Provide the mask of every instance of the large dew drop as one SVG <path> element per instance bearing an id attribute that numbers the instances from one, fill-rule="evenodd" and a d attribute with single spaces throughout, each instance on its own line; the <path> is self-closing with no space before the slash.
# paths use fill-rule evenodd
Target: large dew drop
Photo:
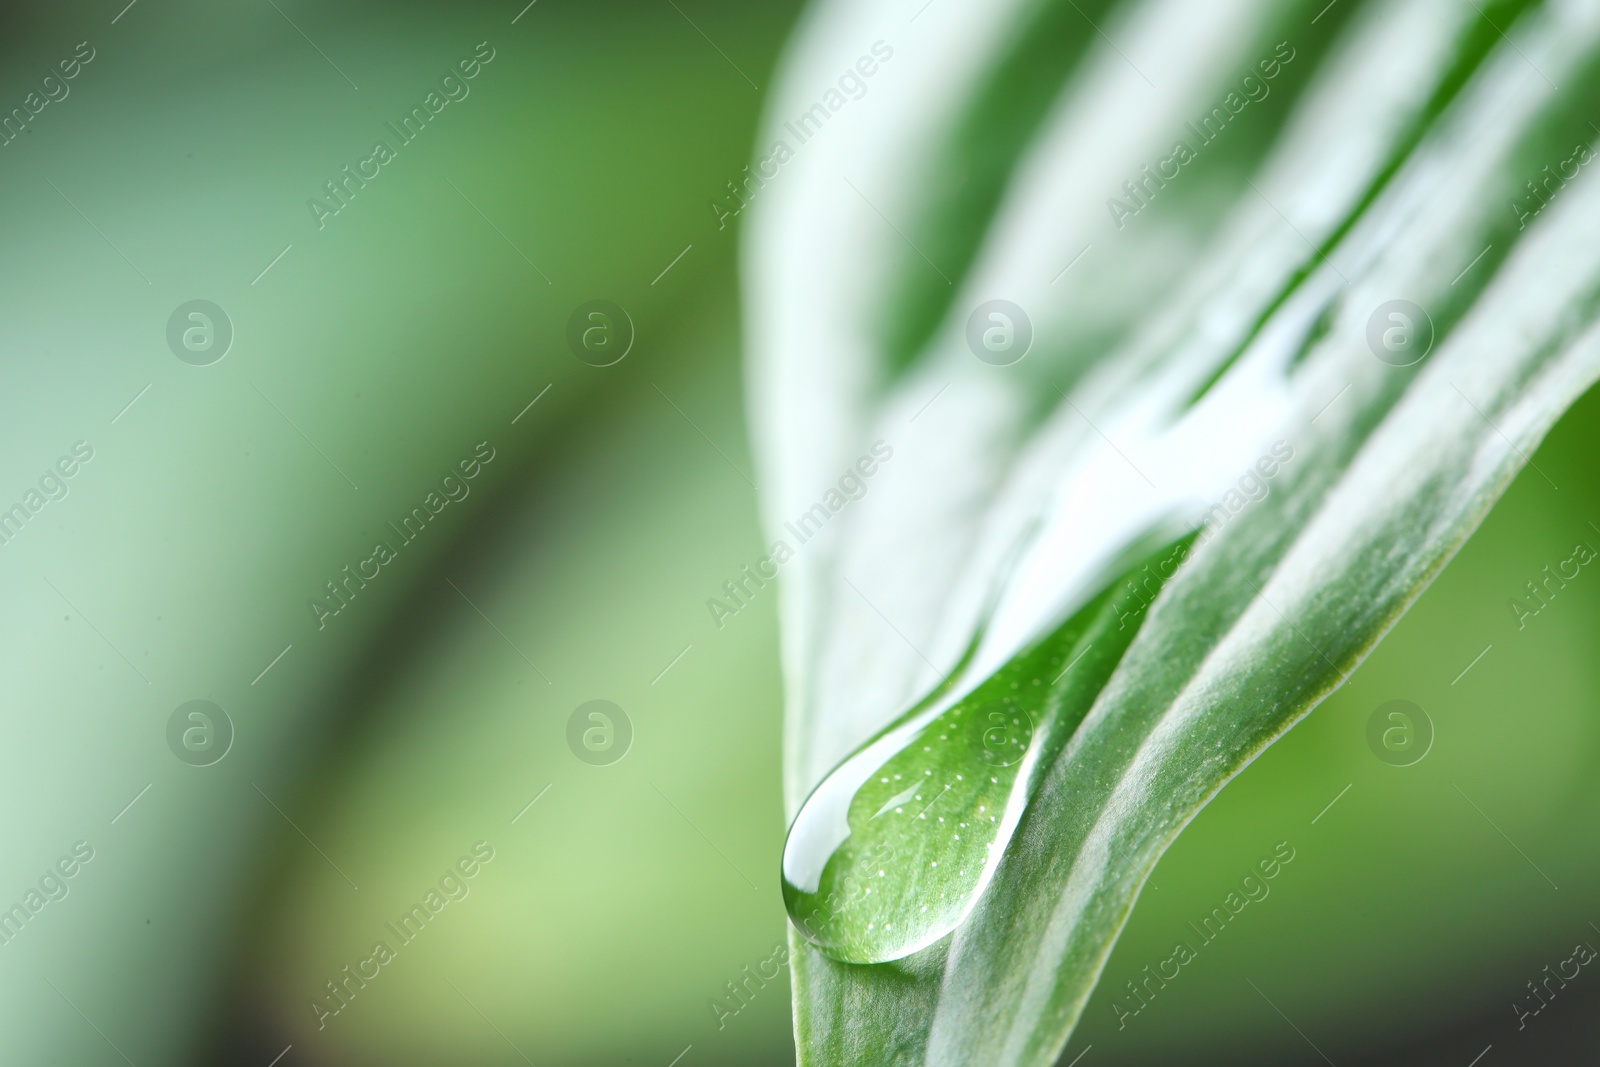
<path id="1" fill-rule="evenodd" d="M 782 861 L 782 883 L 788 914 L 800 933 L 832 957 L 855 964 L 897 960 L 931 944 L 959 926 L 986 887 L 1040 777 L 1078 726 L 1142 622 L 1144 605 L 1162 583 L 1134 582 L 1150 574 L 1149 565 L 1122 575 L 1054 630 L 956 701 L 937 691 L 850 755 L 819 784 L 803 805 L 788 833 Z"/>

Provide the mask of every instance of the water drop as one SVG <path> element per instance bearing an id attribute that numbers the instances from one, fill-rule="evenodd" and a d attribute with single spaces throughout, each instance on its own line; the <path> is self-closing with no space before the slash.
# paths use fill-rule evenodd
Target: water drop
<path id="1" fill-rule="evenodd" d="M 886 962 L 910 955 L 949 934 L 968 914 L 992 878 L 1039 779 L 1075 731 L 1138 628 L 1118 608 L 1123 573 L 1062 623 L 989 677 L 967 687 L 949 680 L 841 762 L 807 798 L 789 831 L 782 859 L 782 885 L 789 917 L 801 934 L 832 957 L 852 963 Z M 1021 679 L 1053 678 L 1041 686 L 1020 686 Z M 903 793 L 894 784 L 909 777 L 917 785 Z M 966 833 L 952 833 L 943 825 L 948 818 Z M 875 871 L 875 895 L 863 883 Z M 1059 672 L 1062 662 L 1076 665 L 1069 673 Z"/>

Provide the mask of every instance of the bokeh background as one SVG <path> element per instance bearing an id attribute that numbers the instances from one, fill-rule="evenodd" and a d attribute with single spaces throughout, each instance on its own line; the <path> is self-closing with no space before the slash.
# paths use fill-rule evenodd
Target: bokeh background
<path id="1" fill-rule="evenodd" d="M 798 5 L 717 0 L 422 4 L 116 0 L 110 3 L 0 6 L 0 109 L 22 106 L 84 41 L 94 56 L 0 153 L 0 509 L 20 501 L 78 441 L 94 455 L 0 552 L 0 671 L 6 695 L 0 765 L 0 909 L 21 901 L 79 841 L 94 854 L 0 949 L 0 1062 L 24 1064 L 790 1064 L 788 985 L 780 975 L 731 1016 L 711 1007 L 786 936 L 776 874 L 783 833 L 774 590 L 718 626 L 705 603 L 762 550 L 741 397 L 736 220 L 713 209 L 748 162 L 760 107 Z M 1569 415 L 1464 552 L 1345 687 L 1231 784 L 1179 839 L 1147 887 L 1063 1063 L 1580 1063 L 1600 1044 L 1600 976 L 1587 966 L 1536 1016 L 1529 989 L 1584 942 L 1600 948 L 1599 579 L 1586 568 L 1521 629 L 1508 601 L 1583 541 L 1600 549 L 1600 401 L 1591 396 Z M 1115 1004 L 1261 859 L 1286 840 L 1296 857 L 1199 958 L 1120 1028 Z M 320 227 L 308 205 L 465 57 L 494 56 L 412 143 Z M 494 460 L 323 627 L 309 605 L 485 441 Z M 494 854 L 423 930 L 331 1015 L 314 1005 L 479 842 Z M 1413 700 L 1433 722 L 1432 748 L 1410 767 L 1383 763 L 1367 744 L 1367 719 L 1390 699 Z M 635 339 L 624 360 L 595 368 L 568 348 L 568 317 L 595 298 L 626 309 Z M 173 309 L 200 298 L 222 307 L 235 333 L 226 356 L 204 367 L 179 360 L 166 341 Z M 622 708 L 633 736 L 624 756 L 604 766 L 580 760 L 567 739 L 572 712 L 598 698 Z M 191 699 L 222 707 L 233 737 L 221 760 L 194 767 L 169 746 L 168 720 Z"/>

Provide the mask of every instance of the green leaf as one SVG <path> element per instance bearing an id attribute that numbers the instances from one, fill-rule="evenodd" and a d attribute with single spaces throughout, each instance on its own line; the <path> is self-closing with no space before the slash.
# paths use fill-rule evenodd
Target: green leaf
<path id="1" fill-rule="evenodd" d="M 1103 11 L 1070 64 L 1018 43 L 1056 4 L 933 5 L 908 26 L 885 5 L 825 4 L 802 29 L 774 103 L 773 136 L 871 42 L 905 31 L 866 91 L 804 144 L 763 191 L 747 233 L 752 402 L 768 530 L 782 541 L 876 441 L 893 455 L 794 550 L 783 589 L 787 799 L 793 814 L 837 765 L 908 714 L 941 715 L 1018 670 L 1103 591 L 1132 548 L 1161 532 L 1199 531 L 1182 566 L 1112 603 L 1138 630 L 1062 728 L 1034 730 L 1040 756 L 996 865 L 947 936 L 895 962 L 882 944 L 817 935 L 832 956 L 792 931 L 797 1035 L 803 1064 L 1048 1064 L 1060 1053 L 1150 869 L 1188 820 L 1245 764 L 1338 686 L 1470 534 L 1555 420 L 1599 375 L 1600 187 L 1587 165 L 1600 91 L 1600 11 L 1594 3 L 1463 5 L 1443 0 L 1338 4 L 1340 24 L 1319 4 L 1148 0 Z M 1019 63 L 1062 86 L 1046 113 L 1024 106 L 1011 135 L 964 192 L 942 164 L 972 147 L 984 115 L 1003 122 L 1004 86 L 1025 79 Z M 967 348 L 968 315 L 995 297 L 1023 307 L 1036 335 L 1021 363 L 991 367 Z M 1214 102 L 1227 121 L 1130 215 L 1106 203 L 1163 160 Z M 934 855 L 920 844 L 896 854 L 899 907 L 956 884 L 907 865 Z M 867 800 L 847 818 L 845 842 L 864 843 L 875 808 Z M 826 881 L 852 866 L 844 844 Z"/>

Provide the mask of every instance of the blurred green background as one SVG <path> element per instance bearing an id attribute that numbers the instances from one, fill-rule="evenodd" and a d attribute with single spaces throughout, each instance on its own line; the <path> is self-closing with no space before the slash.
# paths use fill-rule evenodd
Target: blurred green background
<path id="1" fill-rule="evenodd" d="M 11 506 L 78 440 L 95 456 L 0 552 L 5 714 L 0 908 L 21 900 L 79 840 L 95 855 L 0 951 L 0 1063 L 295 1064 L 756 1064 L 793 1062 L 787 983 L 780 974 L 730 1017 L 711 1008 L 785 937 L 776 876 L 782 836 L 774 589 L 719 628 L 704 603 L 762 549 L 741 405 L 735 231 L 709 207 L 746 164 L 763 95 L 797 5 L 672 2 L 404 5 L 115 2 L 0 8 L 0 107 L 18 106 L 85 40 L 95 56 L 0 154 L 5 210 L 0 508 Z M 1511 1004 L 1582 939 L 1600 947 L 1595 644 L 1600 585 L 1587 568 L 1521 631 L 1506 602 L 1583 540 L 1600 548 L 1599 407 L 1593 396 L 1570 415 L 1461 556 L 1344 689 L 1246 771 L 1191 826 L 1153 874 L 1063 1063 L 1420 1063 L 1569 1062 L 1595 1043 L 1600 981 L 1587 970 L 1520 1031 Z M 1272 887 L 1121 1029 L 1113 1005 L 1280 840 L 1297 850 Z M 483 42 L 495 58 L 323 228 L 305 205 Z M 483 441 L 496 458 L 322 629 L 309 605 Z M 494 857 L 333 1016 L 312 1007 L 450 868 L 482 841 Z M 567 349 L 568 316 L 594 298 L 625 307 L 637 337 L 621 363 L 597 369 Z M 1422 706 L 1437 735 L 1421 763 L 1390 767 L 1367 747 L 1368 716 L 1397 697 Z M 195 698 L 216 702 L 233 722 L 233 746 L 212 766 L 186 765 L 166 741 L 173 709 Z M 225 359 L 194 367 L 167 348 L 168 316 L 194 298 L 221 305 L 236 333 Z M 616 703 L 633 727 L 625 757 L 596 767 L 568 747 L 568 717 L 594 698 Z"/>

